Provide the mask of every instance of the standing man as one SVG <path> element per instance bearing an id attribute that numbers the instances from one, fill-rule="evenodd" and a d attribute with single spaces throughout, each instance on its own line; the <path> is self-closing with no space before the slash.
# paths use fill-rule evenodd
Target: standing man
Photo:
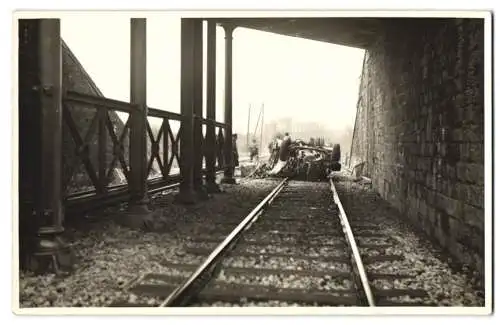
<path id="1" fill-rule="evenodd" d="M 250 153 L 250 159 L 252 163 L 253 161 L 256 157 L 258 162 L 258 146 L 256 142 L 256 139 L 252 139 L 252 144 L 251 144 L 249 149 Z"/>
<path id="2" fill-rule="evenodd" d="M 233 134 L 232 137 L 232 145 L 233 163 L 233 175 L 235 175 L 235 170 L 236 166 L 239 166 L 239 156 L 237 146 L 237 134 Z"/>
<path id="3" fill-rule="evenodd" d="M 285 132 L 283 139 L 279 139 L 279 150 L 277 153 L 277 162 L 274 166 L 272 170 L 270 172 L 271 175 L 275 175 L 281 171 L 286 165 L 290 156 L 290 154 L 289 149 L 291 145 L 291 138 L 288 132 Z"/>

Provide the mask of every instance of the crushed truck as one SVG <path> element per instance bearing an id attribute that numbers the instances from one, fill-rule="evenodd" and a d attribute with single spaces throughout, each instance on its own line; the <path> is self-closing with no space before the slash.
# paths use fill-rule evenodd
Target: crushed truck
<path id="1" fill-rule="evenodd" d="M 292 141 L 288 135 L 281 139 L 277 139 L 269 146 L 271 153 L 269 160 L 257 167 L 252 176 L 260 178 L 265 177 L 292 177 L 295 179 L 309 181 L 320 181 L 327 180 L 328 175 L 334 171 L 340 171 L 341 167 L 340 160 L 341 156 L 340 145 L 326 146 L 323 141 L 316 144 L 307 144 L 300 140 Z"/>

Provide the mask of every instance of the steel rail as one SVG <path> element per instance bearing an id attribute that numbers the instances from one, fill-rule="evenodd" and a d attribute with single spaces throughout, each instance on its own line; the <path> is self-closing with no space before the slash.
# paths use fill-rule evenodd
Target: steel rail
<path id="1" fill-rule="evenodd" d="M 64 198 L 65 207 L 72 211 L 74 209 L 78 210 L 82 208 L 82 206 L 91 206 L 92 209 L 101 207 L 111 205 L 119 201 L 124 201 L 129 194 L 128 184 L 110 186 L 105 194 L 98 195 L 95 190 L 90 190 L 73 193 Z M 153 179 L 148 180 L 148 195 L 175 188 L 180 186 L 179 177 L 180 179 L 180 174 L 173 174 L 168 177 L 166 182 L 161 176 Z M 222 169 L 216 171 L 217 176 L 225 171 Z M 246 162 L 250 161 L 249 157 L 239 161 Z M 265 158 L 265 156 L 261 156 L 260 158 Z"/>
<path id="2" fill-rule="evenodd" d="M 158 307 L 165 307 L 167 306 L 172 307 L 178 304 L 179 300 L 183 298 L 186 293 L 192 288 L 194 283 L 198 279 L 217 262 L 218 258 L 224 253 L 229 245 L 234 242 L 245 229 L 249 225 L 256 219 L 281 191 L 285 186 L 289 178 L 286 178 L 276 186 L 267 197 L 263 199 L 225 239 L 220 243 L 204 261 L 191 275 L 191 276 L 174 290 Z"/>
<path id="3" fill-rule="evenodd" d="M 333 198 L 339 210 L 339 217 L 341 222 L 343 226 L 343 231 L 346 236 L 355 261 L 356 267 L 358 271 L 366 298 L 370 307 L 375 307 L 375 302 L 361 258 L 359 251 L 357 246 L 348 220 L 336 190 L 332 179 L 330 179 L 330 186 L 333 194 Z"/>

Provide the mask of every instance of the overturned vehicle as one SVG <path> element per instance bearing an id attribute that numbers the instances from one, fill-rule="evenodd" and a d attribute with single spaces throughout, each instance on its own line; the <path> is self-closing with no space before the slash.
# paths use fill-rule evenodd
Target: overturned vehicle
<path id="1" fill-rule="evenodd" d="M 340 145 L 336 144 L 331 148 L 322 144 L 306 144 L 300 140 L 292 141 L 289 137 L 285 137 L 284 139 L 275 143 L 271 149 L 271 155 L 268 161 L 257 168 L 253 174 L 254 177 L 292 177 L 297 180 L 314 181 L 320 181 L 327 180 L 328 175 L 334 171 L 340 171 L 341 167 L 340 160 Z"/>

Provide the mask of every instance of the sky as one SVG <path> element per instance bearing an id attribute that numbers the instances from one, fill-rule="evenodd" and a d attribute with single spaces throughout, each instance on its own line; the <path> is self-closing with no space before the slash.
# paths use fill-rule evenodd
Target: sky
<path id="1" fill-rule="evenodd" d="M 325 124 L 333 130 L 341 130 L 354 125 L 364 50 L 248 29 L 238 28 L 233 33 L 233 131 L 240 133 L 246 132 L 247 127 L 248 107 L 252 106 L 251 130 L 255 126 L 261 105 L 265 107 L 265 121 L 288 117 L 298 120 Z M 106 97 L 125 101 L 129 101 L 130 71 L 130 21 L 127 17 L 96 13 L 91 16 L 82 14 L 61 19 L 62 36 L 71 49 Z M 180 113 L 180 17 L 165 13 L 147 18 L 147 106 Z M 216 100 L 217 120 L 223 121 L 224 93 L 224 30 L 218 26 L 217 31 L 217 71 Z"/>

